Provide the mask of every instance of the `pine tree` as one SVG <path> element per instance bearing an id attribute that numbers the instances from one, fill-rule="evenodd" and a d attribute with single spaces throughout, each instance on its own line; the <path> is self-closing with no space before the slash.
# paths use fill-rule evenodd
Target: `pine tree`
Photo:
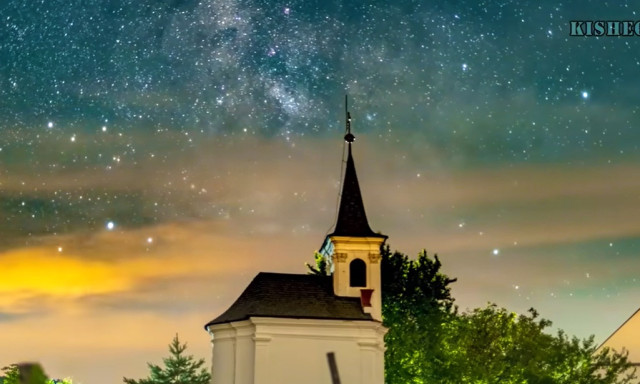
<path id="1" fill-rule="evenodd" d="M 180 344 L 177 333 L 170 345 L 169 344 L 170 357 L 163 359 L 165 368 L 152 364 L 148 363 L 150 374 L 148 378 L 137 380 L 127 378 L 123 378 L 124 383 L 129 384 L 208 384 L 211 379 L 211 375 L 203 366 L 205 363 L 204 358 L 196 361 L 192 355 L 184 355 L 183 352 L 187 349 L 187 344 Z"/>

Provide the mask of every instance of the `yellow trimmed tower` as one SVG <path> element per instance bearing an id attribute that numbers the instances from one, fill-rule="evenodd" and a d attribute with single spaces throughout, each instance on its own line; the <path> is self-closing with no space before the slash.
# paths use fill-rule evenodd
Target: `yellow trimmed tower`
<path id="1" fill-rule="evenodd" d="M 373 232 L 368 223 L 352 154 L 352 147 L 355 137 L 351 132 L 351 118 L 348 111 L 346 117 L 346 132 L 345 139 L 348 147 L 348 151 L 338 215 L 334 231 L 326 237 L 320 252 L 325 258 L 333 274 L 334 295 L 344 297 L 359 297 L 366 312 L 370 314 L 374 320 L 382 322 L 381 307 L 381 287 L 380 248 L 388 236 Z"/>

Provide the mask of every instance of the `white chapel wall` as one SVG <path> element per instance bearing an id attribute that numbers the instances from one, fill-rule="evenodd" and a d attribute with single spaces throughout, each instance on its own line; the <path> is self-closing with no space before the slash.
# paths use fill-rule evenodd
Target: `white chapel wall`
<path id="1" fill-rule="evenodd" d="M 315 320 L 305 319 L 252 318 L 249 320 L 212 326 L 214 347 L 213 356 L 213 384 L 284 384 L 291 383 L 326 384 L 331 383 L 331 379 L 326 356 L 327 352 L 334 352 L 342 382 L 352 384 L 384 384 L 384 343 L 383 338 L 386 330 L 380 323 L 371 321 Z"/>

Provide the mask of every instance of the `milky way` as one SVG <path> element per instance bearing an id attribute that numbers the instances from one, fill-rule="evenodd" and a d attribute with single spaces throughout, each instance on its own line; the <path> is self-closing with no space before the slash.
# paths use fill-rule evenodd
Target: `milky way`
<path id="1" fill-rule="evenodd" d="M 483 154 L 498 149 L 507 160 L 527 158 L 518 152 L 536 147 L 536 140 L 550 145 L 549 155 L 565 147 L 584 149 L 598 144 L 597 139 L 618 144 L 624 141 L 601 132 L 586 134 L 579 128 L 619 122 L 631 133 L 629 116 L 614 116 L 620 107 L 633 112 L 638 62 L 632 58 L 638 43 L 635 39 L 571 39 L 567 32 L 569 20 L 581 16 L 571 6 L 553 3 L 517 4 L 510 2 L 449 2 L 440 6 L 408 1 L 391 6 L 385 3 L 213 1 L 113 1 L 67 2 L 49 1 L 36 4 L 15 2 L 3 6 L 0 48 L 2 56 L 2 125 L 14 128 L 46 128 L 49 121 L 55 121 L 55 129 L 93 133 L 106 124 L 129 129 L 165 129 L 222 134 L 246 130 L 265 135 L 291 136 L 331 131 L 341 95 L 348 91 L 357 102 L 359 115 L 368 117 L 367 129 L 384 132 L 386 128 L 430 129 L 427 135 L 445 142 L 452 140 L 470 144 L 479 137 L 485 140 L 477 149 Z M 608 13 L 631 17 L 634 13 L 624 6 L 612 7 L 590 2 L 588 15 Z M 533 112 L 550 112 L 559 108 L 567 109 L 559 116 L 539 116 Z M 591 109 L 594 103 L 610 116 L 601 117 Z M 508 108 L 508 121 L 500 121 Z M 536 127 L 529 126 L 537 118 Z"/>
<path id="2" fill-rule="evenodd" d="M 91 170 L 105 175 L 122 161 L 138 162 L 158 154 L 162 161 L 172 161 L 166 151 L 167 141 L 184 151 L 197 145 L 203 136 L 236 139 L 244 134 L 293 141 L 302 135 L 325 136 L 339 128 L 342 94 L 349 93 L 357 110 L 358 129 L 425 151 L 434 147 L 465 167 L 468 163 L 579 162 L 596 155 L 610 160 L 637 150 L 638 61 L 633 59 L 639 39 L 580 39 L 568 37 L 568 20 L 587 14 L 635 15 L 627 6 L 610 7 L 593 2 L 577 13 L 569 4 L 497 2 L 450 2 L 440 5 L 407 1 L 392 5 L 384 3 L 217 1 L 97 1 L 87 2 L 49 1 L 45 2 L 11 2 L 2 6 L 0 29 L 0 148 L 4 174 L 27 164 L 35 174 L 49 174 L 72 169 Z M 105 209 L 85 202 L 69 208 L 69 201 L 79 198 L 73 191 L 59 189 L 57 195 L 42 197 L 7 196 L 2 202 L 9 219 L 36 212 L 82 212 Z M 158 214 L 139 213 L 133 220 L 144 222 L 158 218 Z M 127 210 L 145 197 L 133 194 L 122 207 Z M 61 231 L 62 225 L 54 221 L 38 231 Z M 12 220 L 2 226 L 18 227 Z"/>

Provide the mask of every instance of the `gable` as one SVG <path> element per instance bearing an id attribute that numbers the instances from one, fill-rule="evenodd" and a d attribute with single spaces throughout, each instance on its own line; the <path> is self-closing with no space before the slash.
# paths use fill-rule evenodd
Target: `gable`
<path id="1" fill-rule="evenodd" d="M 640 309 L 639 309 L 628 319 L 598 348 L 599 350 L 606 347 L 613 349 L 620 352 L 624 349 L 629 351 L 629 359 L 632 363 L 636 363 L 640 364 Z"/>

